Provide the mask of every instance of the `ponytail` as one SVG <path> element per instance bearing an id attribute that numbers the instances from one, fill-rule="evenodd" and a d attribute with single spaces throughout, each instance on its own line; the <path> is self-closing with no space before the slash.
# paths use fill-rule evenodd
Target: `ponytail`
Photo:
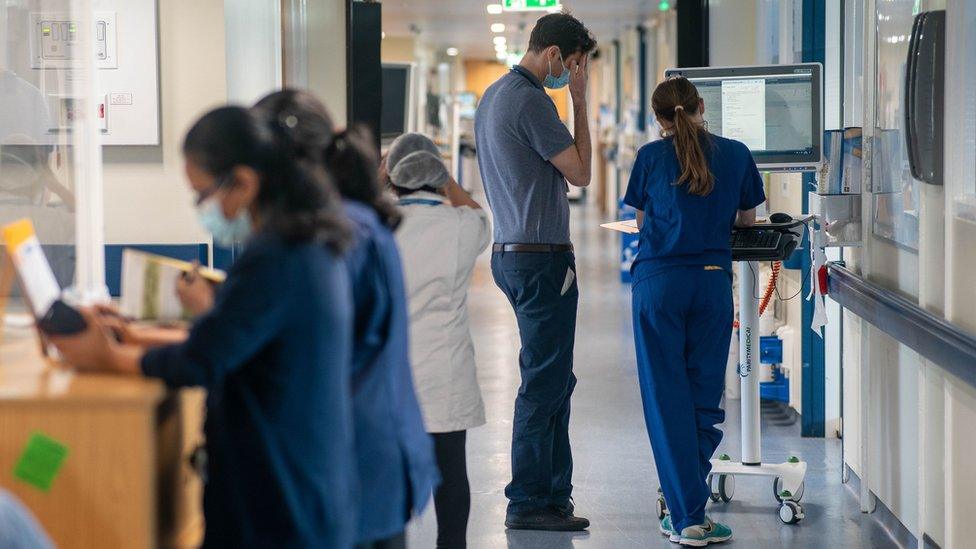
<path id="1" fill-rule="evenodd" d="M 343 198 L 360 202 L 370 206 L 377 214 L 383 223 L 392 230 L 399 226 L 400 216 L 392 199 L 388 196 L 378 179 L 377 167 L 379 159 L 369 131 L 363 127 L 355 126 L 341 132 L 337 131 L 324 105 L 310 93 L 292 89 L 286 89 L 271 94 L 258 101 L 254 108 L 273 118 L 292 116 L 316 129 L 317 133 L 327 138 L 319 151 L 318 161 L 329 176 L 335 188 Z"/>
<path id="2" fill-rule="evenodd" d="M 652 107 L 657 117 L 673 123 L 674 146 L 681 171 L 675 185 L 687 183 L 690 195 L 708 196 L 714 188 L 714 177 L 709 168 L 709 163 L 704 146 L 707 142 L 708 132 L 693 120 L 693 116 L 698 113 L 700 98 L 696 88 L 685 78 L 680 77 L 667 80 L 658 85 L 652 96 Z"/>
<path id="3" fill-rule="evenodd" d="M 343 197 L 363 203 L 373 208 L 384 224 L 392 230 L 399 225 L 401 217 L 394 203 L 381 186 L 378 177 L 377 169 L 379 159 L 373 146 L 370 132 L 365 127 L 357 125 L 337 133 L 329 147 L 325 150 L 324 161 L 327 170 L 332 174 L 339 192 Z"/>

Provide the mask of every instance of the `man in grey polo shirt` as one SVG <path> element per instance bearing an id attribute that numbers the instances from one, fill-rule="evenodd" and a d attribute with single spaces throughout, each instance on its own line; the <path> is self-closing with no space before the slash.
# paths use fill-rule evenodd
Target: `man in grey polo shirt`
<path id="1" fill-rule="evenodd" d="M 519 357 L 522 382 L 515 404 L 512 449 L 512 482 L 505 488 L 509 503 L 505 524 L 508 528 L 569 531 L 587 529 L 590 521 L 573 515 L 572 490 L 572 459 L 568 434 L 571 396 L 577 381 L 572 371 L 578 296 L 575 261 L 569 231 L 568 184 L 583 187 L 589 185 L 591 174 L 591 149 L 586 107 L 587 60 L 597 43 L 579 20 L 566 13 L 542 16 L 531 33 L 528 51 L 519 64 L 487 89 L 477 109 L 475 129 L 480 170 L 494 221 L 492 271 L 496 283 L 508 298 L 516 314 L 522 346 Z M 543 88 L 568 87 L 574 103 L 574 135 L 560 121 L 556 107 Z"/>

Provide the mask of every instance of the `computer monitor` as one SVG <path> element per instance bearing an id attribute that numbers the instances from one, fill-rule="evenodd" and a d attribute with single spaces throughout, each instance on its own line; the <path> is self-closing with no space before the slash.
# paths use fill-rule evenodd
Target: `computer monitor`
<path id="1" fill-rule="evenodd" d="M 678 68 L 666 70 L 665 77 L 684 76 L 696 86 L 705 104 L 704 117 L 711 133 L 740 141 L 747 145 L 760 169 L 770 171 L 812 171 L 818 169 L 822 159 L 823 119 L 822 66 L 818 63 L 798 64 L 739 67 Z"/>
<path id="2" fill-rule="evenodd" d="M 381 137 L 384 141 L 389 141 L 404 133 L 411 131 L 411 107 L 413 103 L 413 87 L 412 83 L 413 73 L 413 65 L 407 64 L 383 63 L 382 68 L 382 100 L 380 129 Z"/>
<path id="3" fill-rule="evenodd" d="M 460 117 L 474 119 L 477 106 L 477 95 L 473 92 L 461 92 L 457 94 L 457 98 L 459 105 L 459 113 Z"/>

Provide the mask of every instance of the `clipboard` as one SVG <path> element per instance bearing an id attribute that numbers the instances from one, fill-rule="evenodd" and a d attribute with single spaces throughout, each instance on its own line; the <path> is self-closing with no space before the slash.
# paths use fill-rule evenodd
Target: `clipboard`
<path id="1" fill-rule="evenodd" d="M 619 221 L 601 224 L 600 227 L 616 231 L 627 234 L 639 234 L 640 230 L 637 225 L 636 219 L 629 219 Z"/>

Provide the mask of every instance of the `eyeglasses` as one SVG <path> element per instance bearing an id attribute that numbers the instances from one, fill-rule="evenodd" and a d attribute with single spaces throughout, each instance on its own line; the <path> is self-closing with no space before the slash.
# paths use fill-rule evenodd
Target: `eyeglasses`
<path id="1" fill-rule="evenodd" d="M 214 195 L 222 188 L 226 186 L 232 179 L 232 174 L 226 174 L 214 178 L 214 184 L 208 188 L 197 193 L 196 205 L 199 206 Z"/>

